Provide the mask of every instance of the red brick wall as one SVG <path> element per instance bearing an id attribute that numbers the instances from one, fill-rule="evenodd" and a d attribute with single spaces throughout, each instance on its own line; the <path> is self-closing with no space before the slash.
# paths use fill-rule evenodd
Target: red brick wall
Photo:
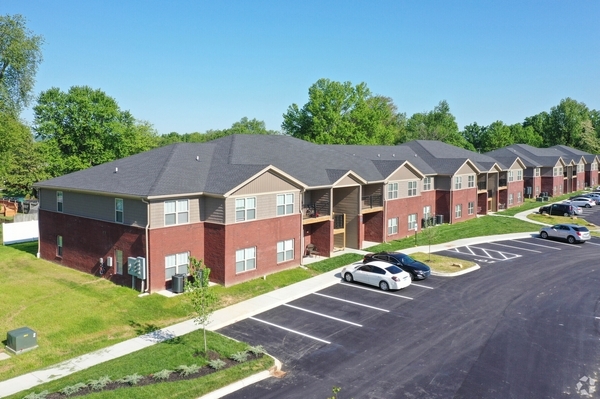
<path id="1" fill-rule="evenodd" d="M 477 214 L 476 210 L 477 202 L 477 187 L 467 189 L 452 191 L 452 199 L 450 212 L 451 214 L 450 223 L 460 222 L 471 219 L 476 218 Z M 455 206 L 458 204 L 462 204 L 462 216 L 458 219 L 455 218 Z M 468 202 L 474 202 L 474 208 L 472 216 L 468 214 Z"/>
<path id="2" fill-rule="evenodd" d="M 436 215 L 443 215 L 444 223 L 450 223 L 450 202 L 451 196 L 449 191 L 436 190 L 436 202 L 435 200 Z"/>
<path id="3" fill-rule="evenodd" d="M 204 247 L 205 249 L 204 260 L 206 264 L 211 270 L 210 277 L 212 281 L 223 284 L 225 280 L 225 225 L 206 223 L 204 223 Z"/>
<path id="4" fill-rule="evenodd" d="M 421 229 L 421 219 L 423 216 L 423 205 L 431 205 L 433 210 L 434 204 L 424 204 L 422 196 L 417 196 L 385 201 L 386 207 L 386 219 L 384 222 L 386 241 L 389 241 L 404 238 L 410 235 L 414 235 L 414 230 L 408 230 L 408 215 L 416 213 L 417 215 L 417 228 L 419 232 Z M 387 235 L 388 220 L 397 217 L 398 219 L 398 233 L 393 235 Z"/>
<path id="5" fill-rule="evenodd" d="M 552 196 L 557 196 L 561 194 L 559 188 L 564 186 L 564 179 L 562 175 L 560 176 L 550 176 L 541 178 L 541 192 L 548 192 Z M 556 193 L 553 193 L 553 189 L 555 186 L 557 190 Z"/>
<path id="6" fill-rule="evenodd" d="M 171 286 L 171 280 L 165 281 L 165 256 L 185 252 L 189 252 L 191 256 L 203 261 L 210 267 L 204 258 L 204 223 L 194 223 L 149 230 L 149 261 L 150 287 L 151 291 L 162 290 Z M 211 268 L 211 278 L 213 273 Z"/>
<path id="7" fill-rule="evenodd" d="M 113 266 L 101 277 L 109 279 L 117 284 L 130 285 L 131 279 L 127 272 L 127 257 L 145 257 L 145 229 L 72 216 L 64 214 L 39 210 L 40 254 L 41 258 L 85 272 L 99 276 L 100 267 L 99 258 L 105 259 L 109 256 L 113 257 Z M 123 275 L 115 275 L 115 250 L 123 250 Z M 58 235 L 63 236 L 63 257 L 56 257 Z"/>
<path id="8" fill-rule="evenodd" d="M 524 187 L 523 181 L 515 181 L 507 183 L 507 195 L 513 194 L 513 205 L 509 204 L 508 197 L 506 201 L 506 205 L 507 209 L 516 206 L 521 205 L 523 201 Z M 518 192 L 521 192 L 521 203 L 518 202 Z"/>
<path id="9" fill-rule="evenodd" d="M 478 194 L 478 199 L 476 207 L 481 208 L 480 214 L 487 214 L 488 210 L 487 208 L 488 204 L 487 198 L 487 193 L 480 193 L 482 194 Z M 478 212 L 478 209 L 476 209 L 475 212 Z"/>
<path id="10" fill-rule="evenodd" d="M 364 240 L 368 241 L 379 242 L 383 242 L 384 240 L 386 228 L 386 224 L 384 224 L 384 211 L 369 213 L 363 215 L 364 235 Z"/>
<path id="11" fill-rule="evenodd" d="M 305 242 L 305 246 L 309 243 L 313 243 L 316 247 L 321 256 L 329 257 L 333 249 L 333 220 L 323 222 L 310 225 L 310 233 L 308 238 Z M 305 230 L 305 238 L 307 238 L 306 231 L 308 226 L 304 226 Z"/>
<path id="12" fill-rule="evenodd" d="M 301 239 L 301 215 L 294 215 L 250 222 L 227 225 L 225 231 L 225 250 L 224 273 L 225 279 L 220 283 L 225 283 L 227 286 L 249 280 L 289 268 L 298 265 L 304 252 Z M 236 274 L 235 261 L 236 250 L 242 249 L 256 246 L 256 269 Z M 294 259 L 283 263 L 277 263 L 277 242 L 294 238 Z"/>

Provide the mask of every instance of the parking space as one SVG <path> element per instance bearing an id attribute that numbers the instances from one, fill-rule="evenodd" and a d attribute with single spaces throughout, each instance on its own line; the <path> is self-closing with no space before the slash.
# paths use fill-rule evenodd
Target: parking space
<path id="1" fill-rule="evenodd" d="M 358 283 L 348 283 L 340 279 L 339 283 L 318 292 L 313 293 L 270 310 L 256 315 L 219 330 L 224 335 L 256 345 L 262 345 L 269 351 L 283 357 L 287 355 L 294 357 L 298 354 L 303 354 L 335 342 L 336 334 L 352 329 L 360 329 L 369 325 L 369 321 L 380 315 L 391 312 L 406 303 L 417 301 L 420 296 L 435 289 L 437 285 L 441 284 L 443 279 L 431 277 L 425 280 L 415 282 L 405 289 L 397 291 L 383 291 L 378 288 Z M 281 354 L 281 347 L 285 347 L 285 354 Z"/>

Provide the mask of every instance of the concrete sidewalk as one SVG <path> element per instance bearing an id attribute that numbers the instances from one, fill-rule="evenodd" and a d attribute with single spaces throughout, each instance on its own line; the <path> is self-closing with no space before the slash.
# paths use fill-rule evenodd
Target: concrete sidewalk
<path id="1" fill-rule="evenodd" d="M 187 334 L 201 328 L 192 319 L 120 343 L 52 366 L 0 382 L 0 398 L 5 397 L 66 376 L 116 358 L 129 354 L 175 337 Z M 216 311 L 213 314 L 208 329 L 213 331 L 294 300 L 306 295 L 339 283 L 341 268 L 337 269 L 274 291 L 267 293 Z M 536 231 L 531 233 L 518 233 L 461 239 L 451 242 L 431 246 L 431 251 L 435 252 L 465 245 L 472 245 L 486 242 L 513 239 L 527 238 L 538 235 Z M 250 383 L 250 381 L 242 381 L 206 396 L 205 398 L 218 398 Z M 403 250 L 401 251 L 408 254 L 418 252 L 429 252 L 429 246 L 425 245 Z M 264 372 L 252 377 L 252 383 L 259 381 L 255 378 L 265 379 L 269 377 L 268 373 Z M 463 270 L 452 275 L 464 274 Z M 366 251 L 352 251 L 360 254 Z"/>

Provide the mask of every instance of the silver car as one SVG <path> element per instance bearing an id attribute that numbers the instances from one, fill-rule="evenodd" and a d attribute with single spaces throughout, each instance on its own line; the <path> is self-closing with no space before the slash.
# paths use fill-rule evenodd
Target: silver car
<path id="1" fill-rule="evenodd" d="M 571 244 L 578 242 L 582 242 L 582 243 L 591 239 L 591 235 L 588 229 L 584 226 L 573 224 L 558 224 L 556 225 L 547 227 L 543 227 L 540 231 L 540 237 L 544 239 L 553 238 L 565 240 Z"/>

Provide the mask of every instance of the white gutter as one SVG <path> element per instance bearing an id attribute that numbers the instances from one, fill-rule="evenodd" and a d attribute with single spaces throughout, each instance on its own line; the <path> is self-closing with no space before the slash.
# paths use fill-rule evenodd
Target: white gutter
<path id="1" fill-rule="evenodd" d="M 145 228 L 145 241 L 146 263 L 146 269 L 147 267 L 146 273 L 148 282 L 145 291 L 143 287 L 144 283 L 142 279 L 142 292 L 148 292 L 150 284 L 150 274 L 151 276 L 150 270 L 149 251 L 148 234 L 150 222 L 150 208 L 149 205 L 151 204 L 141 197 L 141 201 L 146 204 L 147 212 L 147 222 Z"/>

